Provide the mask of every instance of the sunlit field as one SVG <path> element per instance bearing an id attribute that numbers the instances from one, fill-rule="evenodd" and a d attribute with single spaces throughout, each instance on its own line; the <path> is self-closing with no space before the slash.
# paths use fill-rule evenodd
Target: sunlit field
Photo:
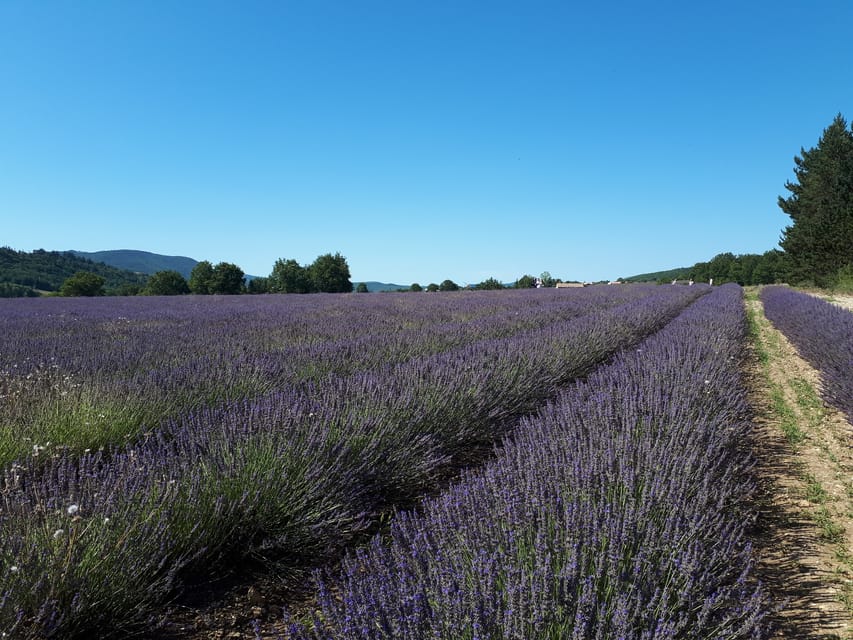
<path id="1" fill-rule="evenodd" d="M 740 287 L 634 285 L 577 289 L 411 294 L 0 300 L 0 490 L 0 629 L 11 637 L 124 637 L 161 623 L 165 606 L 188 586 L 250 560 L 266 563 L 283 581 L 334 552 L 343 556 L 342 575 L 319 576 L 313 620 L 298 613 L 281 623 L 294 638 L 752 637 L 761 632 L 766 598 L 750 578 L 749 544 L 744 531 L 752 488 L 747 455 L 737 444 L 747 426 L 739 367 L 746 327 Z M 456 482 L 436 494 L 437 483 L 465 466 Z"/>

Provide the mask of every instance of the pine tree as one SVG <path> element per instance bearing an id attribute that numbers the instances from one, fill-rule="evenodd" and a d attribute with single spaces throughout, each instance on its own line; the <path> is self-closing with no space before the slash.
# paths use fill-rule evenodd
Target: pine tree
<path id="1" fill-rule="evenodd" d="M 795 282 L 811 282 L 820 286 L 831 286 L 842 269 L 853 263 L 853 131 L 849 130 L 845 119 L 839 114 L 824 131 L 816 147 L 809 150 L 801 149 L 801 156 L 794 157 L 796 182 L 786 182 L 785 187 L 791 194 L 788 198 L 779 197 L 778 205 L 792 220 L 792 224 L 785 228 L 780 244 L 787 256 L 791 280 Z"/>

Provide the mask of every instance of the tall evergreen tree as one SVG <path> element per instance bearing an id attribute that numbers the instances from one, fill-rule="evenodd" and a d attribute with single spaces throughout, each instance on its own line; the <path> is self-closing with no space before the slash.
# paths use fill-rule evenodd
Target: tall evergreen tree
<path id="1" fill-rule="evenodd" d="M 788 198 L 779 197 L 778 203 L 783 212 L 791 217 L 793 223 L 785 228 L 780 244 L 787 255 L 791 279 L 795 282 L 812 282 L 820 286 L 830 286 L 843 268 L 853 264 L 853 135 L 842 115 L 838 114 L 831 124 L 825 129 L 816 147 L 808 150 L 801 149 L 801 155 L 794 158 L 796 182 L 786 182 L 785 187 L 791 194 Z"/>

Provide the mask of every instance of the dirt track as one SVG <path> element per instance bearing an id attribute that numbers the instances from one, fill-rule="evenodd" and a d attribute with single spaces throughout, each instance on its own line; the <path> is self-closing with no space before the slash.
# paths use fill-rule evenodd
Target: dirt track
<path id="1" fill-rule="evenodd" d="M 760 577 L 783 605 L 775 620 L 777 628 L 773 637 L 814 639 L 853 638 L 853 465 L 853 428 L 839 412 L 825 405 L 815 393 L 820 387 L 819 374 L 799 357 L 792 345 L 764 318 L 760 303 L 753 299 L 746 302 L 757 320 L 759 345 L 767 356 L 761 364 L 757 354 L 749 375 L 752 400 L 756 412 L 755 449 L 758 474 L 763 491 L 758 524 L 757 551 Z"/>

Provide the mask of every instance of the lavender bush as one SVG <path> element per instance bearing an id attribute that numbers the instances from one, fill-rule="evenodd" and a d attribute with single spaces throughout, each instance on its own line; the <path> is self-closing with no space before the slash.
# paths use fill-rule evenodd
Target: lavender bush
<path id="1" fill-rule="evenodd" d="M 364 530 L 384 505 L 415 496 L 453 456 L 472 443 L 490 442 L 500 437 L 519 414 L 531 411 L 572 377 L 588 373 L 599 362 L 665 324 L 707 288 L 638 288 L 618 305 L 606 304 L 583 315 L 556 309 L 548 324 L 517 331 L 343 375 L 330 374 L 259 395 L 201 407 L 168 417 L 145 437 L 122 447 L 108 447 L 77 455 L 65 450 L 10 464 L 0 482 L 0 630 L 22 637 L 108 635 L 151 625 L 151 614 L 189 579 L 207 575 L 246 553 L 287 561 L 328 552 Z"/>
<path id="2" fill-rule="evenodd" d="M 334 589 L 321 577 L 318 595 L 320 610 L 312 623 L 290 623 L 289 637 L 305 640 L 357 639 L 702 638 L 767 638 L 763 621 L 769 605 L 760 587 L 750 583 L 750 547 L 743 531 L 754 516 L 748 505 L 753 489 L 750 459 L 741 443 L 748 437 L 747 409 L 737 366 L 746 328 L 739 287 L 728 284 L 692 306 L 669 326 L 564 393 L 505 441 L 500 457 L 437 498 L 426 501 L 420 512 L 402 512 L 395 518 L 388 542 L 378 538 L 345 559 Z"/>
<path id="3" fill-rule="evenodd" d="M 650 289 L 596 287 L 561 296 L 552 291 L 481 292 L 446 296 L 262 296 L 236 302 L 231 298 L 142 299 L 138 298 L 89 300 L 45 299 L 0 302 L 0 401 L 0 466 L 25 456 L 34 447 L 71 447 L 78 451 L 123 443 L 157 427 L 162 420 L 196 408 L 259 395 L 286 387 L 388 366 L 486 340 L 505 337 L 571 319 L 649 295 Z"/>
<path id="4" fill-rule="evenodd" d="M 853 423 L 853 313 L 815 297 L 786 287 L 774 286 L 762 288 L 760 295 L 766 317 L 792 342 L 804 359 L 820 371 L 823 395 L 827 402 L 845 413 L 849 422 Z"/>

